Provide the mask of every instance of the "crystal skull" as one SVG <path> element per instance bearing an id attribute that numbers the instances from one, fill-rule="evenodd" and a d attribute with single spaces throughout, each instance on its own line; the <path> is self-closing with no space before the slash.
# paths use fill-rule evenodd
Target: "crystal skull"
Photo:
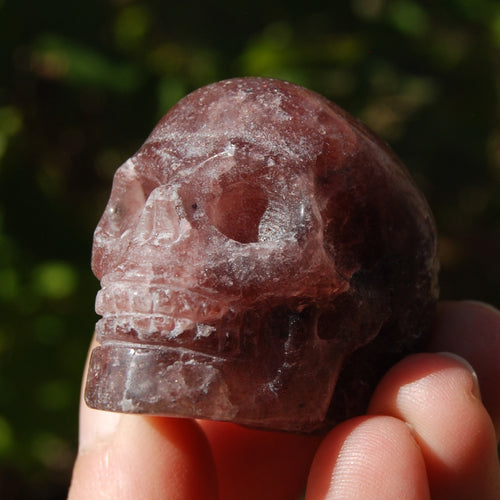
<path id="1" fill-rule="evenodd" d="M 254 427 L 295 432 L 315 432 L 362 412 L 375 383 L 390 365 L 418 347 L 427 329 L 437 295 L 436 231 L 430 209 L 403 165 L 382 141 L 347 113 L 318 94 L 288 82 L 263 78 L 239 78 L 208 85 L 186 96 L 163 117 L 139 151 L 116 171 L 109 203 L 95 231 L 92 266 L 102 285 L 96 300 L 96 310 L 102 317 L 96 327 L 98 346 L 92 353 L 86 388 L 87 405 L 104 410 L 230 421 Z"/>

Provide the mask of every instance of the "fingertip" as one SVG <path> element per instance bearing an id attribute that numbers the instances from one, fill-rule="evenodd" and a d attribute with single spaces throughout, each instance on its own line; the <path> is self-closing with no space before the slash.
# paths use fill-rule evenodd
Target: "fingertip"
<path id="1" fill-rule="evenodd" d="M 215 468 L 207 440 L 198 425 L 193 420 L 158 417 L 143 417 L 135 415 L 122 415 L 113 435 L 80 452 L 75 465 L 69 498 L 70 500 L 110 498 L 119 498 L 123 500 L 142 498 L 153 499 L 165 498 L 182 500 L 213 499 L 218 498 Z"/>
<path id="2" fill-rule="evenodd" d="M 403 421 L 394 418 L 383 416 L 364 416 L 347 421 L 334 428 L 323 442 L 319 449 L 312 466 L 308 481 L 306 500 L 325 500 L 340 498 L 347 500 L 363 498 L 391 500 L 421 500 L 430 498 L 424 461 L 410 429 Z"/>
<path id="3" fill-rule="evenodd" d="M 416 439 L 422 451 L 426 464 L 433 498 L 493 498 L 499 494 L 500 482 L 495 434 L 492 422 L 480 399 L 474 374 L 468 363 L 455 356 L 439 354 L 417 354 L 407 358 L 391 369 L 378 386 L 369 407 L 369 414 L 389 415 L 409 423 L 414 428 Z"/>
<path id="4" fill-rule="evenodd" d="M 447 351 L 455 353 L 466 359 L 475 369 L 479 382 L 483 402 L 490 415 L 495 426 L 497 439 L 500 439 L 500 401 L 498 387 L 498 382 L 500 378 L 500 311 L 489 304 L 473 301 L 464 301 L 456 302 L 449 301 L 439 303 L 428 347 L 429 352 Z"/>
<path id="5" fill-rule="evenodd" d="M 427 403 L 429 387 L 435 392 L 434 399 L 441 401 L 453 395 L 455 390 L 463 390 L 465 394 L 480 398 L 476 372 L 468 361 L 453 353 L 443 352 L 441 353 L 420 353 L 408 356 L 391 368 L 378 385 L 372 397 L 369 407 L 368 412 L 373 413 L 393 414 L 399 419 L 404 409 L 403 405 L 408 401 L 417 404 Z M 412 397 L 406 397 L 409 392 Z"/>
<path id="6" fill-rule="evenodd" d="M 481 400 L 481 394 L 478 377 L 476 372 L 473 366 L 466 359 L 459 355 L 455 353 L 449 352 L 439 352 L 438 355 L 447 357 L 457 362 L 464 368 L 469 372 L 471 379 L 472 383 L 471 388 L 471 392 L 477 399 Z"/>

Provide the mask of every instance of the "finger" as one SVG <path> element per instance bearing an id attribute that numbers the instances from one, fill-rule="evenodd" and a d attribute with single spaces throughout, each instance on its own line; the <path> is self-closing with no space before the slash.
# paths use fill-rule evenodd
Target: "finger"
<path id="1" fill-rule="evenodd" d="M 424 500 L 430 498 L 425 465 L 421 452 L 414 439 L 408 426 L 398 419 L 383 416 L 371 417 L 364 416 L 344 422 L 332 430 L 319 449 L 312 466 L 307 486 L 306 500 L 326 500 L 341 499 L 346 500 L 364 498 L 375 500 Z"/>
<path id="2" fill-rule="evenodd" d="M 499 389 L 500 373 L 500 312 L 491 306 L 476 302 L 444 302 L 439 306 L 434 327 L 429 346 L 429 350 L 435 352 L 442 352 L 447 351 L 456 353 L 468 360 L 476 371 L 479 381 L 483 403 L 489 412 L 496 428 L 497 439 L 500 439 L 500 393 Z"/>
<path id="3" fill-rule="evenodd" d="M 287 500 L 298 497 L 304 490 L 310 466 L 315 452 L 322 438 L 321 436 L 311 436 L 254 430 L 228 423 L 203 421 L 199 422 L 210 442 L 216 463 L 221 500 L 268 500 Z"/>
<path id="4" fill-rule="evenodd" d="M 460 361 L 450 356 L 434 354 L 417 354 L 407 358 L 391 369 L 378 386 L 370 404 L 369 413 L 394 416 L 410 424 L 414 428 L 415 438 L 421 449 L 427 468 L 432 499 L 500 498 L 500 471 L 498 461 L 494 428 L 490 418 L 480 399 L 477 381 L 472 370 L 464 360 Z"/>
<path id="5" fill-rule="evenodd" d="M 184 500 L 213 499 L 217 498 L 217 489 L 215 469 L 209 445 L 203 433 L 196 422 L 192 420 L 114 414 L 88 408 L 82 400 L 80 414 L 80 442 L 78 456 L 75 465 L 68 500 L 122 499 L 180 499 Z"/>
<path id="6" fill-rule="evenodd" d="M 129 415 L 123 415 L 110 441 L 98 443 L 91 448 L 80 452 L 75 465 L 69 499 L 73 500 L 82 499 L 88 500 L 101 499 L 168 499 L 197 500 L 201 498 L 217 499 L 215 473 L 208 446 L 200 430 L 194 421 L 162 418 L 155 419 Z"/>

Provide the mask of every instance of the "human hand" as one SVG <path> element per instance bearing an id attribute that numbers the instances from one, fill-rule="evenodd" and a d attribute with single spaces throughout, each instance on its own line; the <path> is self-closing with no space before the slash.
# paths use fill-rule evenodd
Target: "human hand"
<path id="1" fill-rule="evenodd" d="M 258 431 L 227 423 L 115 414 L 90 409 L 82 404 L 80 414 L 80 447 L 68 500 L 112 499 L 245 500 L 293 500 L 299 497 L 307 482 L 306 500 L 347 499 L 496 499 L 500 498 L 500 469 L 496 447 L 500 434 L 500 313 L 489 306 L 471 302 L 441 304 L 427 353 L 410 356 L 395 366 L 380 383 L 371 401 L 367 415 L 349 420 L 337 426 L 325 437 Z M 435 353 L 444 351 L 461 355 L 475 368 L 477 375 L 459 358 Z"/>

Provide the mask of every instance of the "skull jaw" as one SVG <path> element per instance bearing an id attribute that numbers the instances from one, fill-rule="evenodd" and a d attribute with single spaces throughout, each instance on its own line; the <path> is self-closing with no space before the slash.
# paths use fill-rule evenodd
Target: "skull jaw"
<path id="1" fill-rule="evenodd" d="M 255 363 L 255 359 L 230 361 L 180 348 L 119 342 L 111 342 L 97 347 L 92 353 L 85 392 L 86 403 L 90 408 L 126 413 L 156 415 L 225 421 L 268 430 L 307 433 L 320 431 L 326 428 L 325 419 L 341 363 L 332 363 L 326 372 L 323 364 L 316 359 L 301 368 L 285 362 L 271 376 L 269 369 L 260 369 L 259 365 L 268 361 Z"/>

